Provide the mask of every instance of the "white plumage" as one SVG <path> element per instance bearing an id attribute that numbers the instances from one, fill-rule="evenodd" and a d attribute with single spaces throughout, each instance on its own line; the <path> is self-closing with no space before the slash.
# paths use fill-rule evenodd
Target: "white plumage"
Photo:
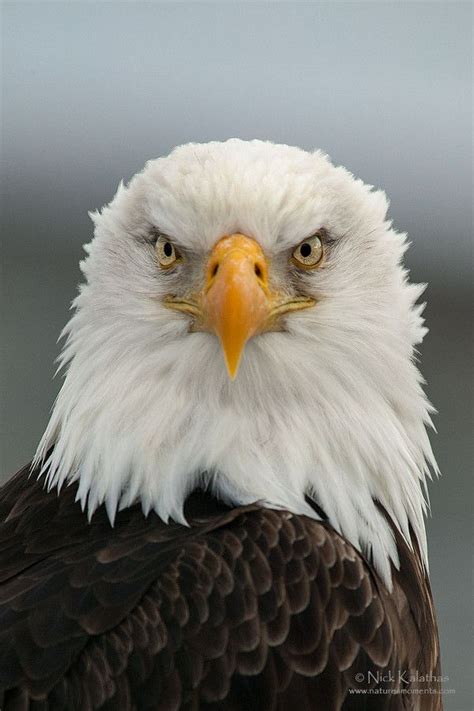
<path id="1" fill-rule="evenodd" d="M 207 481 L 224 498 L 238 504 L 261 499 L 267 505 L 316 516 L 304 500 L 307 493 L 323 508 L 333 526 L 372 559 L 379 573 L 390 587 L 390 560 L 398 563 L 392 532 L 374 502 L 380 502 L 408 540 L 410 523 L 426 558 L 424 488 L 429 466 L 437 470 L 426 431 L 432 410 L 421 388 L 422 380 L 414 361 L 414 349 L 426 333 L 417 300 L 425 287 L 410 284 L 401 262 L 407 237 L 394 231 L 386 219 L 387 201 L 384 193 L 362 183 L 341 167 L 334 167 L 325 155 L 267 142 L 232 140 L 223 143 L 191 144 L 176 149 L 167 157 L 152 161 L 124 187 L 121 183 L 114 200 L 99 213 L 92 214 L 96 232 L 81 267 L 86 279 L 74 304 L 75 312 L 64 332 L 67 338 L 60 362 L 68 371 L 35 459 L 37 464 L 54 444 L 53 456 L 44 464 L 49 487 L 80 479 L 79 497 L 90 514 L 104 501 L 112 522 L 117 509 L 139 498 L 145 511 L 153 509 L 163 518 L 183 521 L 182 508 L 187 494 L 201 481 Z M 316 299 L 316 306 L 284 316 L 284 331 L 261 333 L 248 342 L 236 380 L 230 381 L 217 337 L 211 333 L 190 331 L 190 316 L 167 309 L 162 300 L 169 294 L 198 288 L 211 249 L 222 236 L 239 231 L 257 240 L 270 263 L 270 283 L 289 294 L 303 293 Z M 322 227 L 329 233 L 330 245 L 322 268 L 297 274 L 288 269 L 288 255 L 301 241 Z M 187 258 L 171 273 L 160 271 L 148 236 L 155 229 L 167 234 Z"/>

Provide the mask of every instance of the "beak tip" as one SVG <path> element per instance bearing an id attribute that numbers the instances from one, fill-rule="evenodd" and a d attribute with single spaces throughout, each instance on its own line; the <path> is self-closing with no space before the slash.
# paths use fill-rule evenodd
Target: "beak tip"
<path id="1" fill-rule="evenodd" d="M 230 380 L 233 381 L 236 379 L 238 373 L 240 361 L 240 357 L 237 362 L 232 362 L 226 361 L 227 370 Z"/>
<path id="2" fill-rule="evenodd" d="M 241 363 L 246 341 L 236 343 L 235 340 L 230 340 L 224 337 L 220 336 L 220 340 L 227 372 L 230 380 L 233 381 L 236 379 Z"/>

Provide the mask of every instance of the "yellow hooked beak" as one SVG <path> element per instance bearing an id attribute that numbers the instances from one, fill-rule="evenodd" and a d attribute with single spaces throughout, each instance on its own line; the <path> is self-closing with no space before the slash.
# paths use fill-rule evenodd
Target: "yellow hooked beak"
<path id="1" fill-rule="evenodd" d="M 222 346 L 228 371 L 231 379 L 235 379 L 245 344 L 253 336 L 262 330 L 271 312 L 272 297 L 268 288 L 268 266 L 260 246 L 256 241 L 241 234 L 235 234 L 223 238 L 215 245 L 210 257 L 203 297 L 203 308 L 207 326 L 217 334 Z"/>
<path id="2" fill-rule="evenodd" d="M 220 340 L 229 375 L 232 380 L 236 377 L 244 348 L 248 340 L 257 334 L 274 328 L 276 317 L 287 312 L 307 308 L 314 305 L 314 299 L 305 297 L 284 298 L 279 294 L 270 290 L 268 282 L 268 263 L 259 244 L 254 239 L 239 233 L 221 238 L 214 247 L 208 261 L 204 288 L 200 294 L 186 300 L 170 297 L 165 301 L 169 307 L 188 313 L 195 317 L 199 329 L 214 331 Z"/>

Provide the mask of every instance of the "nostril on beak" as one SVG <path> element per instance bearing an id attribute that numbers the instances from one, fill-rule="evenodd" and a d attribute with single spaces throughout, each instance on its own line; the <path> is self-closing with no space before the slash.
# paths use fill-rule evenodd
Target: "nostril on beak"
<path id="1" fill-rule="evenodd" d="M 263 270 L 261 266 L 257 261 L 254 266 L 254 270 L 255 274 L 259 280 L 263 280 L 264 279 L 264 275 Z"/>
<path id="2" fill-rule="evenodd" d="M 216 262 L 212 265 L 210 274 L 211 278 L 215 277 L 218 272 L 219 268 L 219 264 L 220 263 Z"/>

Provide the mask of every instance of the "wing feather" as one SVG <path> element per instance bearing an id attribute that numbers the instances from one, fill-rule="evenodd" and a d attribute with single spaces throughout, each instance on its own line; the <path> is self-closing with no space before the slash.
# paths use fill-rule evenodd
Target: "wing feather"
<path id="1" fill-rule="evenodd" d="M 112 529 L 103 508 L 97 511 L 90 524 L 75 501 L 76 485 L 48 493 L 24 470 L 0 490 L 0 705 L 3 710 L 115 709 L 175 711 L 179 709 L 280 711 L 299 703 L 300 710 L 381 709 L 441 709 L 440 696 L 390 694 L 359 697 L 354 691 L 370 687 L 400 692 L 399 669 L 420 674 L 439 674 L 437 631 L 429 586 L 417 549 L 411 551 L 400 536 L 397 540 L 402 564 L 400 573 L 394 570 L 394 590 L 389 594 L 366 560 L 325 522 L 253 505 L 230 510 L 202 492 L 191 496 L 186 512 L 192 526 L 166 525 L 151 513 L 146 519 L 138 506 L 120 512 Z M 383 671 L 385 681 L 373 682 Z"/>

